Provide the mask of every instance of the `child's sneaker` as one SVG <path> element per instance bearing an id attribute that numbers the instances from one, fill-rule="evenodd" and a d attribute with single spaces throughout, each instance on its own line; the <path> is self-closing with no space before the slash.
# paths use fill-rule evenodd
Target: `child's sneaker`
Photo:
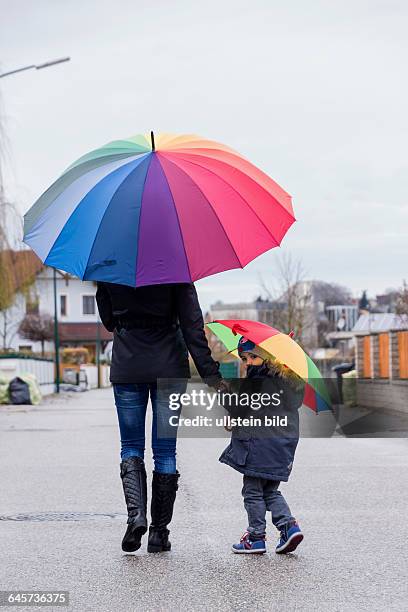
<path id="1" fill-rule="evenodd" d="M 239 544 L 233 544 L 232 549 L 234 553 L 245 554 L 262 554 L 266 552 L 265 538 L 258 540 L 251 540 L 249 532 L 245 532 L 241 538 Z"/>
<path id="2" fill-rule="evenodd" d="M 292 521 L 283 526 L 280 530 L 281 534 L 279 542 L 276 548 L 276 553 L 281 554 L 289 553 L 294 551 L 303 539 L 304 537 L 298 524 L 296 521 Z"/>

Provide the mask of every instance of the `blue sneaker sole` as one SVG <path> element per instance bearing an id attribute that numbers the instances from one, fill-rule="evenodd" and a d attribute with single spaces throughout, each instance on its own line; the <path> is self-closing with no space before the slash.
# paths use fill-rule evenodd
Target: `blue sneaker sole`
<path id="1" fill-rule="evenodd" d="M 277 547 L 275 551 L 278 554 L 283 554 L 291 552 L 293 552 L 304 538 L 303 534 L 299 532 L 292 534 L 292 536 L 290 536 L 285 544 L 280 547 Z"/>
<path id="2" fill-rule="evenodd" d="M 266 553 L 266 548 L 262 549 L 245 549 L 239 550 L 232 547 L 231 549 L 234 553 L 239 554 L 262 554 Z"/>

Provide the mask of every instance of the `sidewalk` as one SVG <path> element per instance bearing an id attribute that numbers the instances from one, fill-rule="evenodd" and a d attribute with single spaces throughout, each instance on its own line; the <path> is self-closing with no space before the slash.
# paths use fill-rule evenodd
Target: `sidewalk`
<path id="1" fill-rule="evenodd" d="M 216 439 L 179 439 L 180 488 L 171 529 L 173 552 L 160 555 L 147 555 L 145 539 L 137 555 L 125 556 L 120 547 L 126 519 L 119 472 L 119 437 L 111 389 L 57 398 L 38 407 L 1 407 L 0 412 L 0 446 L 1 494 L 0 524 L 2 545 L 0 555 L 1 589 L 70 590 L 70 610 L 99 612 L 181 610 L 293 610 L 312 611 L 401 610 L 406 608 L 408 563 L 406 510 L 408 506 L 408 441 L 404 439 L 302 439 L 299 445 L 292 479 L 282 488 L 306 535 L 297 555 L 278 556 L 273 552 L 278 533 L 269 527 L 267 556 L 259 557 L 233 555 L 229 549 L 247 527 L 240 494 L 241 476 L 216 460 L 228 440 Z M 147 453 L 147 471 L 150 479 L 152 461 Z"/>

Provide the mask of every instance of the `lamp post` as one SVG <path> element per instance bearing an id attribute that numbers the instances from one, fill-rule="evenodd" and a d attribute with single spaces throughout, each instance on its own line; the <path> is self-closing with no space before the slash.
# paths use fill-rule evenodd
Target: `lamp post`
<path id="1" fill-rule="evenodd" d="M 61 63 L 65 62 L 70 61 L 70 57 L 58 58 L 60 59 L 53 60 L 40 64 L 27 65 L 27 66 L 9 71 L 0 74 L 0 78 L 1 78 L 17 73 L 28 70 L 33 69 L 39 70 L 45 68 Z"/>
<path id="2" fill-rule="evenodd" d="M 57 291 L 57 272 L 56 268 L 53 268 L 53 280 L 54 302 L 54 334 L 55 356 L 55 379 L 56 393 L 60 393 L 60 373 L 59 350 L 59 342 L 58 319 L 58 314 Z"/>
<path id="3" fill-rule="evenodd" d="M 55 356 L 55 381 L 56 393 L 60 392 L 59 342 L 58 323 L 57 283 L 57 271 L 54 267 L 53 272 L 54 309 L 54 334 Z M 29 65 L 0 74 L 0 78 L 1 78 L 24 71 L 32 69 L 40 70 L 41 69 L 65 62 L 70 61 L 70 57 L 64 57 L 55 60 L 51 60 L 41 64 L 37 64 Z"/>
<path id="4" fill-rule="evenodd" d="M 98 308 L 97 310 L 96 335 L 96 356 L 97 378 L 97 383 L 98 389 L 101 388 L 101 376 L 100 363 L 101 349 L 100 318 Z"/>

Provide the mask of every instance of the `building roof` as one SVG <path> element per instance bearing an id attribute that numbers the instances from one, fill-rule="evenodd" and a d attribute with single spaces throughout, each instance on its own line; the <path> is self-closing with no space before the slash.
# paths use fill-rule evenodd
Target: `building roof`
<path id="1" fill-rule="evenodd" d="M 326 334 L 326 338 L 329 340 L 347 340 L 352 339 L 354 335 L 353 331 L 334 331 Z"/>
<path id="2" fill-rule="evenodd" d="M 356 304 L 338 304 L 336 305 L 330 305 L 325 307 L 327 311 L 328 310 L 331 311 L 335 311 L 339 309 L 346 310 L 355 310 L 359 308 Z"/>
<path id="3" fill-rule="evenodd" d="M 255 302 L 251 302 L 245 303 L 246 302 L 236 303 L 227 303 L 217 302 L 210 306 L 211 311 L 222 310 L 220 311 L 231 310 L 239 310 L 252 309 L 256 309 L 256 305 Z"/>
<path id="4" fill-rule="evenodd" d="M 352 332 L 357 335 L 364 335 L 374 333 L 387 332 L 393 330 L 408 330 L 408 315 L 398 315 L 394 313 L 370 313 L 361 315 L 353 328 Z"/>
<path id="5" fill-rule="evenodd" d="M 60 340 L 64 342 L 70 341 L 71 342 L 96 342 L 98 332 L 96 323 L 80 322 L 76 323 L 60 322 L 58 325 Z M 113 334 L 107 330 L 101 323 L 99 326 L 99 336 L 101 341 L 108 341 L 113 339 Z"/>

